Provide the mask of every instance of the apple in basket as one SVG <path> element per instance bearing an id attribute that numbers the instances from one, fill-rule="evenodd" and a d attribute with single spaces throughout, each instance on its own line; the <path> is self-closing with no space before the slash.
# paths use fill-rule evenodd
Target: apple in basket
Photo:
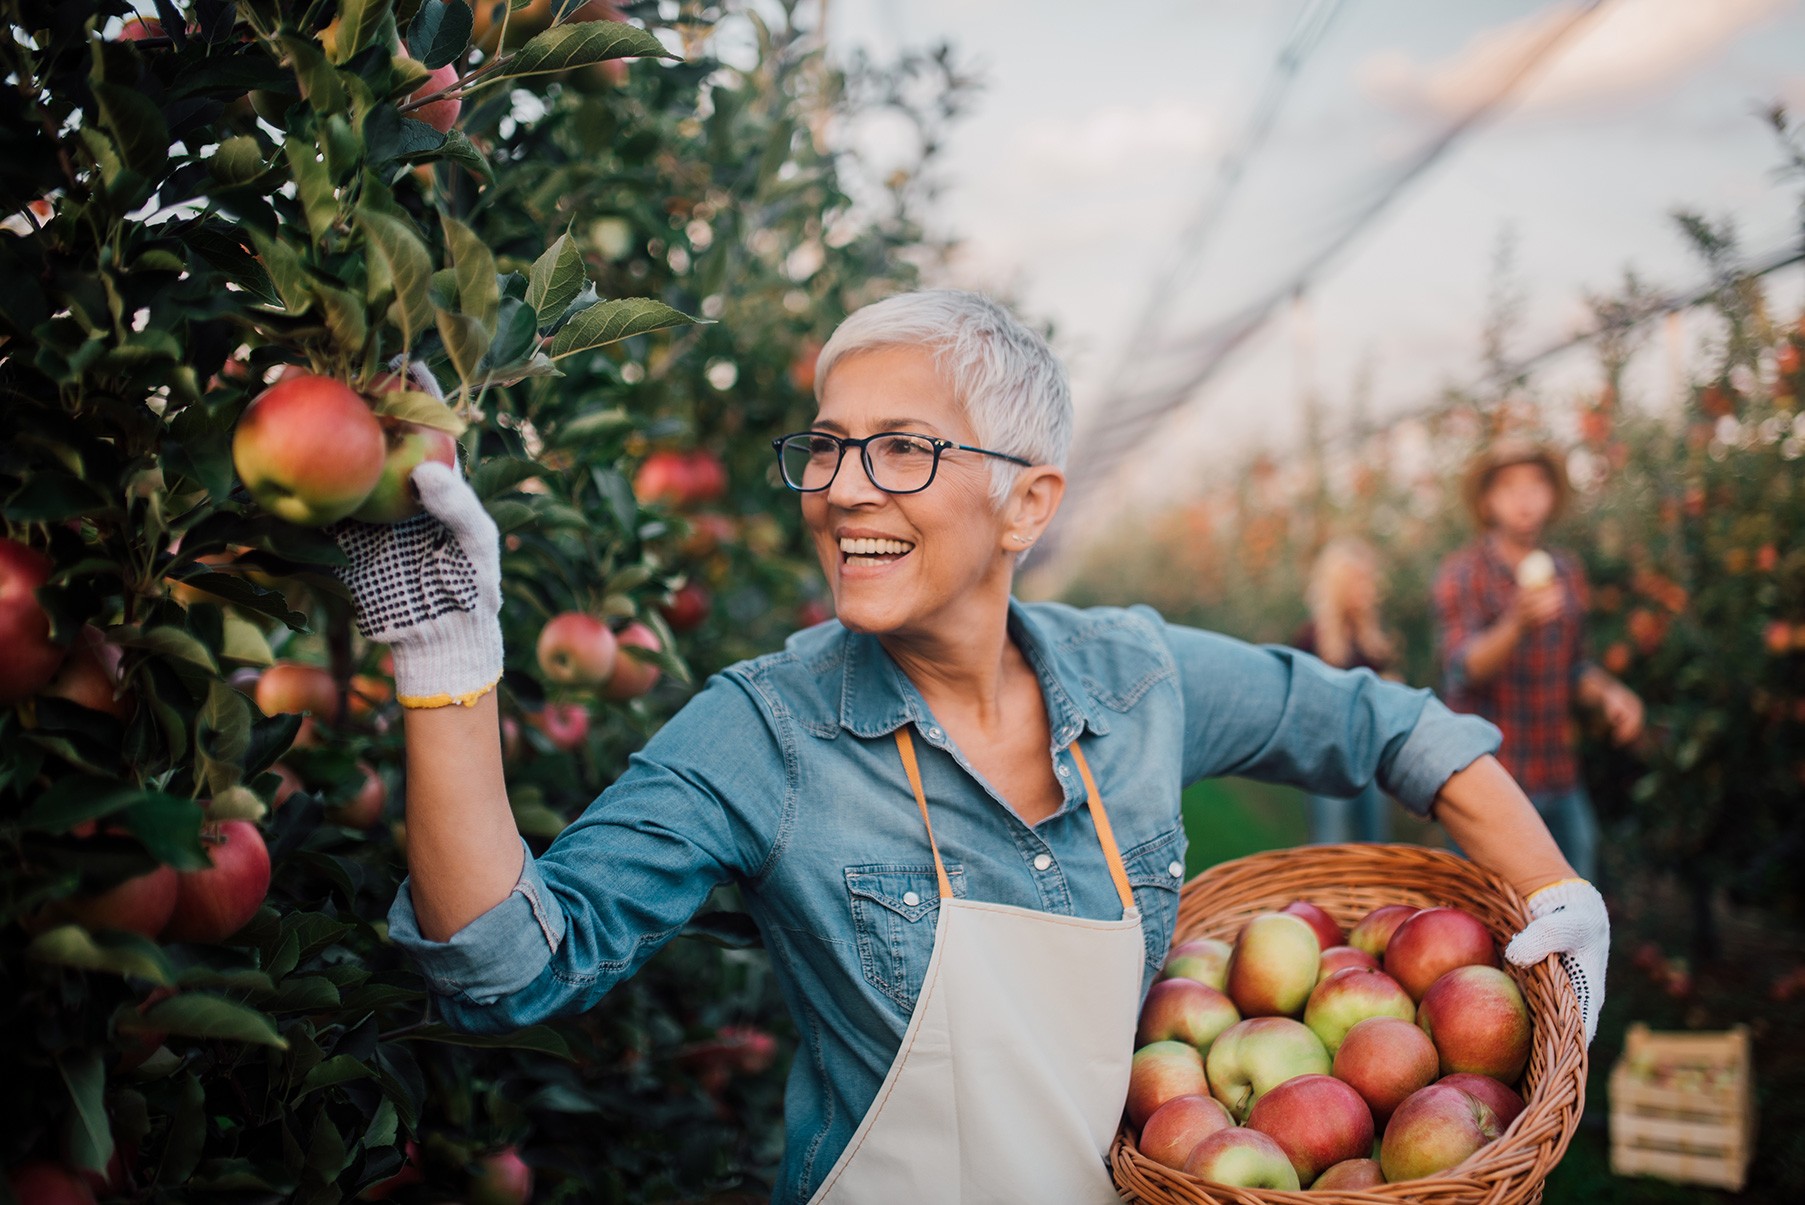
<path id="1" fill-rule="evenodd" d="M 1311 1184 L 1311 1190 L 1317 1192 L 1344 1191 L 1356 1191 L 1383 1186 L 1385 1179 L 1381 1166 L 1376 1160 L 1364 1157 L 1340 1162 L 1327 1169 Z"/>
<path id="2" fill-rule="evenodd" d="M 1225 1107 L 1211 1096 L 1197 1094 L 1176 1097 L 1162 1105 L 1149 1116 L 1139 1135 L 1138 1148 L 1143 1156 L 1172 1169 L 1182 1169 L 1197 1143 L 1216 1131 L 1233 1127 L 1235 1123 Z"/>
<path id="3" fill-rule="evenodd" d="M 1318 979 L 1319 984 L 1337 971 L 1353 967 L 1361 967 L 1374 970 L 1381 969 L 1378 959 L 1365 951 L 1349 945 L 1339 945 L 1327 948 L 1322 953 L 1319 966 Z"/>
<path id="4" fill-rule="evenodd" d="M 1320 950 L 1325 950 L 1341 945 L 1345 940 L 1344 932 L 1330 914 L 1319 906 L 1308 901 L 1298 900 L 1286 905 L 1281 912 L 1299 917 L 1309 923 L 1318 936 Z"/>
<path id="5" fill-rule="evenodd" d="M 1229 965 L 1227 993 L 1244 1016 L 1294 1016 L 1300 1013 L 1316 983 L 1321 946 L 1308 921 L 1294 915 L 1274 912 L 1255 916 L 1243 926 L 1236 940 Z"/>
<path id="6" fill-rule="evenodd" d="M 1279 1016 L 1246 1019 L 1224 1031 L 1211 1045 L 1206 1062 L 1209 1091 L 1226 1106 L 1238 1122 L 1244 1122 L 1259 1097 L 1288 1079 L 1307 1074 L 1328 1074 L 1333 1063 L 1318 1037 L 1300 1022 Z"/>
<path id="7" fill-rule="evenodd" d="M 1135 1042 L 1137 1048 L 1159 1041 L 1178 1040 L 1205 1052 L 1218 1035 L 1241 1019 L 1240 1014 L 1226 995 L 1214 988 L 1187 978 L 1157 981 L 1149 990 L 1141 1011 Z"/>
<path id="8" fill-rule="evenodd" d="M 1418 1008 L 1417 1022 L 1436 1045 L 1442 1075 L 1467 1072 L 1490 1076 L 1508 1085 L 1518 1082 L 1531 1050 L 1532 1026 L 1526 1001 L 1514 981 L 1502 970 L 1481 966 L 1463 966 L 1445 973 L 1429 989 Z"/>
<path id="9" fill-rule="evenodd" d="M 1303 1021 L 1322 1042 L 1332 1058 L 1337 1053 L 1347 1032 L 1362 1020 L 1385 1016 L 1411 1021 L 1415 1019 L 1415 1004 L 1402 986 L 1383 971 L 1351 966 L 1335 973 L 1317 985 L 1305 1006 Z"/>
<path id="10" fill-rule="evenodd" d="M 1443 1077 L 1439 1082 L 1460 1088 L 1490 1107 L 1497 1116 L 1500 1129 L 1506 1128 L 1526 1109 L 1525 1101 L 1515 1090 L 1496 1079 L 1484 1075 L 1462 1072 Z"/>
<path id="11" fill-rule="evenodd" d="M 1274 1138 L 1294 1167 L 1301 1185 L 1308 1188 L 1322 1172 L 1334 1164 L 1369 1155 L 1374 1141 L 1374 1122 L 1366 1103 L 1352 1087 L 1328 1075 L 1304 1075 L 1285 1081 L 1260 1097 L 1250 1112 L 1245 1126 Z"/>
<path id="12" fill-rule="evenodd" d="M 1183 1170 L 1202 1179 L 1229 1186 L 1297 1191 L 1301 1186 L 1295 1170 L 1282 1148 L 1266 1134 L 1241 1127 L 1231 1127 L 1207 1136 L 1192 1150 Z"/>
<path id="13" fill-rule="evenodd" d="M 1421 910 L 1405 920 L 1393 933 L 1385 949 L 1384 968 L 1417 1002 L 1441 974 L 1457 967 L 1471 965 L 1500 966 L 1493 935 L 1476 917 L 1456 908 L 1440 907 Z"/>
<path id="14" fill-rule="evenodd" d="M 1439 1057 L 1427 1034 L 1411 1022 L 1392 1017 L 1374 1017 L 1360 1022 L 1348 1031 L 1333 1060 L 1332 1075 L 1351 1086 L 1366 1101 L 1378 1126 L 1382 1129 L 1398 1106 L 1412 1094 L 1435 1081 L 1439 1072 Z"/>
<path id="15" fill-rule="evenodd" d="M 1226 988 L 1228 963 L 1232 953 L 1231 944 L 1218 939 L 1206 938 L 1187 941 L 1174 946 L 1169 953 L 1162 971 L 1162 978 L 1187 978 L 1203 983 L 1220 991 Z"/>
<path id="16" fill-rule="evenodd" d="M 1503 1129 L 1491 1108 L 1475 1097 L 1457 1087 L 1436 1083 L 1417 1091 L 1400 1105 L 1385 1128 L 1379 1159 L 1387 1182 L 1429 1177 L 1453 1167 L 1499 1136 Z"/>
<path id="17" fill-rule="evenodd" d="M 1136 1050 L 1131 1061 L 1131 1072 L 1126 1103 L 1129 1120 L 1137 1129 L 1144 1126 L 1149 1117 L 1162 1105 L 1179 1096 L 1208 1094 L 1210 1090 L 1202 1054 L 1193 1046 L 1180 1041 L 1159 1041 Z"/>
<path id="18" fill-rule="evenodd" d="M 1390 939 L 1398 927 L 1419 909 L 1406 905 L 1386 905 L 1376 909 L 1363 918 L 1349 931 L 1347 944 L 1364 951 L 1377 959 L 1382 959 Z"/>

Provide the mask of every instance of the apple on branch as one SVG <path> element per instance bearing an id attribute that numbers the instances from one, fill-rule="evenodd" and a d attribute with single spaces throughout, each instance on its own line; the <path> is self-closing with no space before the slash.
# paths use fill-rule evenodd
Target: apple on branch
<path id="1" fill-rule="evenodd" d="M 48 556 L 12 539 L 0 539 L 0 705 L 11 705 L 27 699 L 52 682 L 68 651 L 51 640 L 49 616 L 37 600 L 35 591 L 46 583 L 54 567 Z"/>

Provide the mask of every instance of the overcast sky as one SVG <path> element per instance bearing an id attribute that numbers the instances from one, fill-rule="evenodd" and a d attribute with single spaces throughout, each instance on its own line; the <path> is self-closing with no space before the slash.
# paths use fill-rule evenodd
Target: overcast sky
<path id="1" fill-rule="evenodd" d="M 1474 380 L 1499 233 L 1514 231 L 1516 273 L 1526 304 L 1514 351 L 1525 354 L 1575 330 L 1584 319 L 1582 291 L 1613 289 L 1627 265 L 1665 288 L 1701 279 L 1670 217 L 1676 206 L 1734 218 L 1750 252 L 1772 250 L 1797 232 L 1797 190 L 1777 183 L 1778 148 L 1757 111 L 1781 99 L 1805 112 L 1805 6 L 1795 0 L 1608 0 L 1553 52 L 1495 119 L 1477 128 L 1383 213 L 1316 281 L 1301 312 L 1285 308 L 1162 428 L 1132 487 L 1182 494 L 1184 468 L 1295 438 L 1300 390 L 1308 383 L 1321 395 L 1331 424 L 1344 420 L 1361 378 L 1375 414 L 1421 406 L 1445 384 Z M 829 45 L 885 53 L 947 38 L 987 81 L 983 95 L 952 141 L 936 223 L 965 240 L 954 283 L 1008 289 L 1031 315 L 1053 321 L 1074 381 L 1082 430 L 1104 404 L 1145 299 L 1245 126 L 1278 52 L 1310 0 L 1090 0 L 831 0 Z M 1523 60 L 1528 47 L 1571 18 L 1580 5 L 1490 0 L 1345 0 L 1294 83 L 1273 131 L 1167 312 L 1173 342 L 1265 294 L 1391 173 Z M 1668 362 L 1657 337 L 1638 368 L 1648 397 L 1665 394 Z M 1549 391 L 1569 393 L 1590 377 L 1585 359 L 1576 356 L 1548 372 Z M 1796 305 L 1797 282 L 1781 281 L 1782 295 Z"/>

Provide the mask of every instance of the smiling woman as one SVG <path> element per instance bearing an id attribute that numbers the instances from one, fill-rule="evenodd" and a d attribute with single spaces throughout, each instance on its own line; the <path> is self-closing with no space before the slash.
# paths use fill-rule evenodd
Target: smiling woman
<path id="1" fill-rule="evenodd" d="M 416 471 L 423 504 L 448 527 L 441 578 L 471 588 L 431 599 L 419 626 L 394 633 L 397 657 L 430 679 L 441 706 L 407 710 L 409 874 L 390 914 L 390 936 L 421 964 L 448 1022 L 470 1030 L 502 1031 L 591 1007 L 679 931 L 719 884 L 735 883 L 760 929 L 803 1044 L 789 1076 L 780 1202 L 991 1201 L 1004 1183 L 1014 1198 L 1097 1205 L 1118 1200 L 1103 1160 L 1126 1096 L 1137 1011 L 1170 943 L 1187 852 L 1179 801 L 1184 785 L 1226 773 L 1347 795 L 1373 780 L 1419 814 L 1434 811 L 1475 858 L 1529 893 L 1572 875 L 1521 793 L 1491 758 L 1497 730 L 1368 671 L 1338 671 L 1307 655 L 1167 624 L 1149 608 L 1081 610 L 1013 599 L 1014 569 L 1059 509 L 1072 410 L 1063 370 L 1046 344 L 995 303 L 967 293 L 935 292 L 897 296 L 854 314 L 821 351 L 812 428 L 773 441 L 833 593 L 838 619 L 796 634 L 783 650 L 721 672 L 633 758 L 630 768 L 536 859 L 516 834 L 503 780 L 493 684 L 501 656 L 487 634 L 499 602 L 495 529 L 466 485 L 439 465 Z M 1570 922 L 1592 918 L 1590 898 L 1572 884 L 1555 893 Z M 1603 937 L 1577 922 L 1561 929 L 1594 944 Z M 448 610 L 465 618 L 434 636 Z"/>

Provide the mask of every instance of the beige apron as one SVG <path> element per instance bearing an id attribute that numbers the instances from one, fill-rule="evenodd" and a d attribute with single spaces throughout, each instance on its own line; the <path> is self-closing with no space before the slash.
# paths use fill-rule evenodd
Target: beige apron
<path id="1" fill-rule="evenodd" d="M 814 1205 L 1120 1205 L 1104 1161 L 1126 1098 L 1145 955 L 1139 915 L 1100 795 L 1080 749 L 1071 748 L 1086 787 L 1088 806 L 1124 909 L 1121 921 L 1097 921 L 954 897 L 935 841 L 910 733 L 902 728 L 895 737 L 927 830 L 939 880 L 940 898 L 933 951 L 902 1045 L 871 1107 L 813 1198 Z"/>

